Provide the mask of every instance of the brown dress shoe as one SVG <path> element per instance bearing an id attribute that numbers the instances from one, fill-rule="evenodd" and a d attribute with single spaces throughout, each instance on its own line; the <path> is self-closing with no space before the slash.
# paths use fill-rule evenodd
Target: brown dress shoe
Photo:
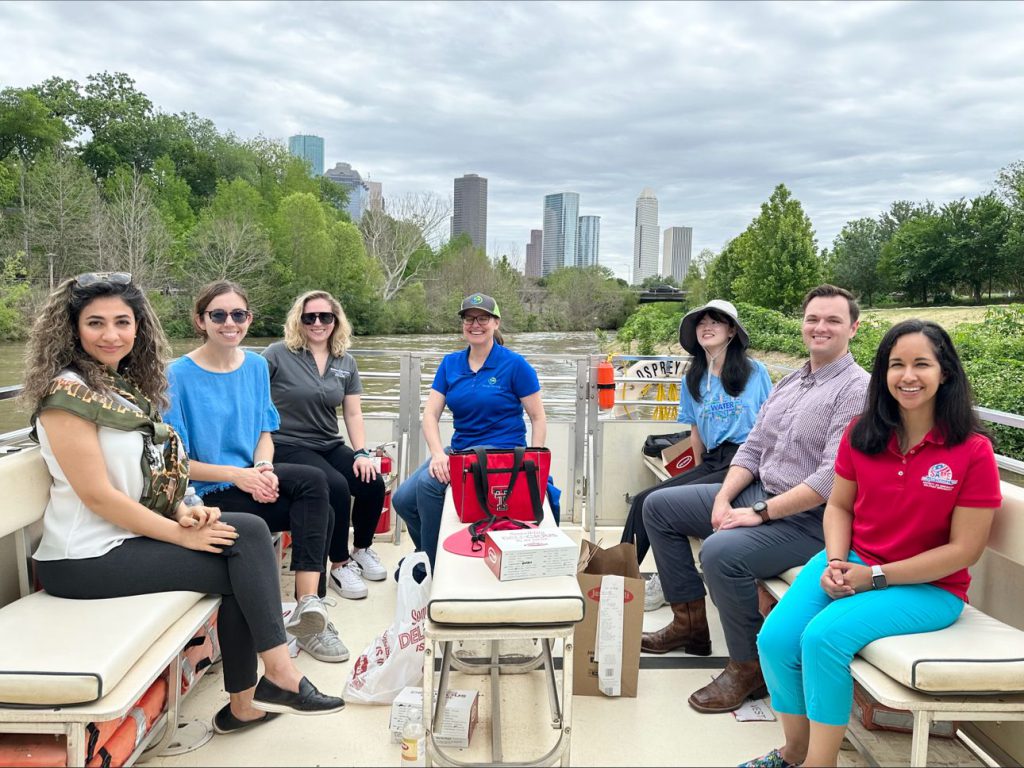
<path id="1" fill-rule="evenodd" d="M 658 631 L 642 634 L 641 650 L 648 653 L 663 654 L 678 648 L 683 648 L 686 653 L 694 655 L 707 656 L 711 654 L 711 645 L 709 629 L 706 614 L 706 605 L 705 598 L 688 602 L 671 604 L 674 619 L 670 624 Z"/>
<path id="2" fill-rule="evenodd" d="M 735 711 L 749 698 L 761 698 L 767 696 L 767 689 L 761 671 L 759 661 L 755 660 L 746 662 L 729 661 L 724 671 L 711 683 L 692 694 L 688 700 L 689 704 L 698 711 L 706 713 L 721 713 Z"/>

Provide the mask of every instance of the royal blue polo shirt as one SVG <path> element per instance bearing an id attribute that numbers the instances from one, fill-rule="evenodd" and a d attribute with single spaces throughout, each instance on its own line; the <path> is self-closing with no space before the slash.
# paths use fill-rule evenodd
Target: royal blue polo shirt
<path id="1" fill-rule="evenodd" d="M 535 369 L 520 355 L 495 342 L 483 366 L 474 373 L 468 365 L 469 349 L 448 354 L 443 358 L 432 383 L 432 388 L 444 396 L 453 416 L 455 430 L 451 445 L 454 450 L 464 450 L 476 446 L 509 448 L 526 445 L 526 428 L 521 400 L 541 390 Z"/>

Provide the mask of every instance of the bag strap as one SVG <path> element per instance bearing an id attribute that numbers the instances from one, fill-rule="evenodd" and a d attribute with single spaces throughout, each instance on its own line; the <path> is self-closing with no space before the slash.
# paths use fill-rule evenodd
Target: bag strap
<path id="1" fill-rule="evenodd" d="M 501 521 L 521 529 L 530 528 L 528 522 L 494 514 L 486 502 L 490 495 L 489 488 L 485 494 L 480 489 L 486 487 L 486 452 L 481 448 L 473 448 L 478 460 L 473 468 L 478 498 L 486 517 L 473 523 L 469 527 L 471 542 L 471 551 L 479 551 L 482 546 L 485 532 Z M 514 449 L 514 463 L 508 487 L 510 495 L 515 484 L 521 465 L 526 475 L 535 524 L 539 526 L 543 519 L 543 509 L 538 480 L 539 469 L 535 461 L 525 459 L 526 447 L 519 446 Z M 480 474 L 485 478 L 482 484 L 479 480 Z M 483 470 L 477 470 L 482 464 Z"/>
<path id="2" fill-rule="evenodd" d="M 487 457 L 486 452 L 483 448 L 475 447 L 472 449 L 477 461 L 473 463 L 470 468 L 472 476 L 474 480 L 474 488 L 482 513 L 487 516 L 491 516 L 488 500 L 489 494 L 489 482 L 487 476 Z"/>
<path id="3" fill-rule="evenodd" d="M 543 519 L 543 507 L 539 488 L 538 477 L 539 471 L 536 463 L 532 460 L 524 460 L 524 467 L 526 474 L 531 502 L 533 509 L 535 522 L 539 526 Z"/>

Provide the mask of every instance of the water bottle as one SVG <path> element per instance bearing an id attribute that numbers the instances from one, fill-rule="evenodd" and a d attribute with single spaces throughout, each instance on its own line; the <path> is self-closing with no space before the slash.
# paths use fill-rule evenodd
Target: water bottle
<path id="1" fill-rule="evenodd" d="M 184 504 L 189 507 L 198 506 L 202 506 L 203 504 L 202 500 L 197 494 L 194 487 L 190 485 L 187 487 L 183 501 Z"/>
<path id="2" fill-rule="evenodd" d="M 422 710 L 414 707 L 410 712 L 402 731 L 402 766 L 425 766 L 425 731 L 422 720 Z"/>

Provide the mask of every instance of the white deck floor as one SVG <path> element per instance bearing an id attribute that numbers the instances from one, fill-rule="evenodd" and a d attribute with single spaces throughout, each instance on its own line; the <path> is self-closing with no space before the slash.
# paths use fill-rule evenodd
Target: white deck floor
<path id="1" fill-rule="evenodd" d="M 693 711 L 685 702 L 690 693 L 705 684 L 724 662 L 713 657 L 697 661 L 708 666 L 694 669 L 641 669 L 637 699 L 576 696 L 573 705 L 572 765 L 634 765 L 728 766 L 740 763 L 782 744 L 782 729 L 777 722 L 736 722 L 732 714 L 708 715 Z M 389 739 L 389 707 L 349 704 L 343 712 L 321 717 L 284 716 L 248 732 L 215 737 L 198 751 L 174 757 L 154 758 L 147 765 L 188 766 L 399 765 L 401 749 Z M 301 652 L 295 662 L 323 691 L 340 695 L 352 662 L 375 635 L 389 625 L 394 611 L 395 581 L 369 582 L 369 597 L 361 601 L 338 600 L 338 605 L 329 609 L 342 638 L 352 653 L 349 663 L 324 664 Z M 549 727 L 543 672 L 502 676 L 502 712 L 505 728 L 505 761 L 530 759 L 546 751 L 557 734 Z M 480 692 L 480 723 L 467 750 L 453 750 L 460 760 L 487 762 L 490 754 L 489 689 L 487 676 L 452 673 L 451 688 L 474 688 Z M 208 672 L 184 707 L 184 717 L 208 721 L 226 701 L 219 663 Z M 375 549 L 392 572 L 399 558 L 412 548 L 407 537 L 401 547 L 376 543 Z M 645 614 L 645 629 L 656 629 L 672 619 L 668 606 Z M 716 615 L 711 619 L 714 656 L 725 656 L 725 646 Z M 855 751 L 843 751 L 840 765 L 867 765 Z M 620 529 L 609 529 L 598 534 L 607 545 L 619 541 Z M 649 556 L 643 570 L 653 570 L 653 558 Z M 290 580 L 284 571 L 283 587 L 290 591 Z M 580 529 L 565 529 L 578 539 Z"/>

